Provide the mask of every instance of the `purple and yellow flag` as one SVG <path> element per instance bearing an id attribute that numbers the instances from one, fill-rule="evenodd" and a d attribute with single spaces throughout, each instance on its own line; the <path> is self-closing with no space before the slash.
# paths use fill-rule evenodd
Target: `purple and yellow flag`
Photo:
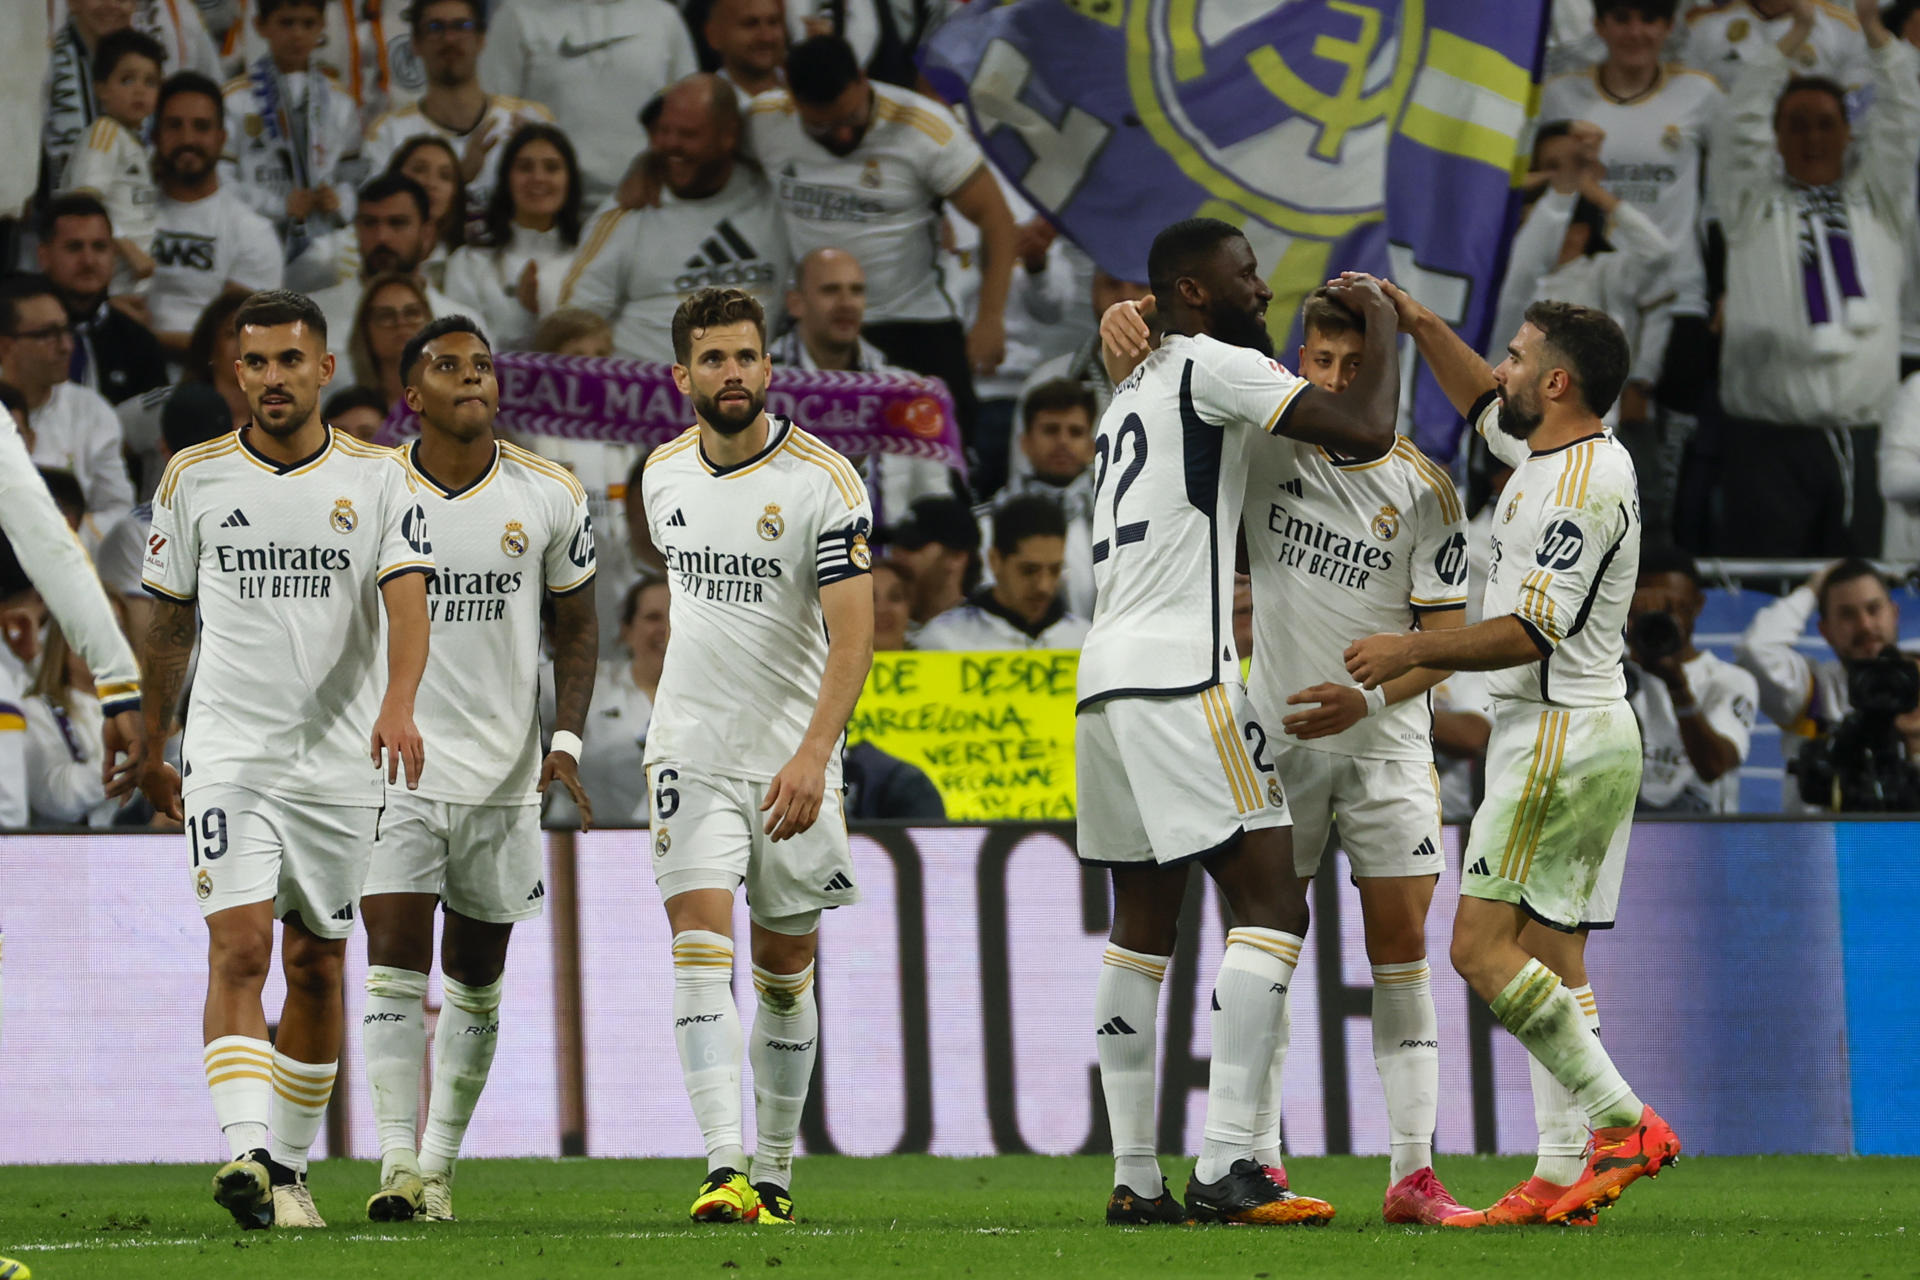
<path id="1" fill-rule="evenodd" d="M 932 37 L 923 54 L 923 70 L 944 97 L 964 103 L 972 128 L 997 166 L 1110 274 L 1140 281 L 1154 233 L 1170 222 L 1201 214 L 1243 225 L 1276 294 L 1269 313 L 1277 342 L 1293 345 L 1299 303 L 1307 291 L 1343 269 L 1391 276 L 1485 349 L 1515 205 L 1516 155 L 1534 100 L 1548 5 L 1540 0 L 974 0 Z M 1443 460 L 1454 454 L 1460 422 L 1429 377 L 1422 374 L 1413 403 L 1413 431 L 1424 450 Z"/>

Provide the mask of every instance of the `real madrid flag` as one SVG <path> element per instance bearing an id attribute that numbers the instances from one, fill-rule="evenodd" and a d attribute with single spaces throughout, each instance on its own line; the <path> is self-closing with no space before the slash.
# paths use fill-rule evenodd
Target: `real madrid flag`
<path id="1" fill-rule="evenodd" d="M 964 102 L 970 125 L 997 166 L 1111 275 L 1142 281 L 1148 247 L 1161 226 L 1198 214 L 1243 225 L 1276 294 L 1268 316 L 1286 350 L 1303 294 L 1341 269 L 1392 275 L 1484 350 L 1515 207 L 1516 156 L 1535 97 L 1548 6 L 1544 0 L 1010 0 L 974 0 L 931 38 L 921 57 L 927 77 L 949 101 Z M 1459 420 L 1424 373 L 1413 406 L 1415 438 L 1430 455 L 1453 456 Z"/>

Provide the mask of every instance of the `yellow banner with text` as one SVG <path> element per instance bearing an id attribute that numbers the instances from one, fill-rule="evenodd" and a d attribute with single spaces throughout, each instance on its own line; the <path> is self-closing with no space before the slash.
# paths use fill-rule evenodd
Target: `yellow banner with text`
<path id="1" fill-rule="evenodd" d="M 950 821 L 1065 820 L 1075 817 L 1074 709 L 1078 653 L 1069 649 L 970 653 L 894 651 L 878 653 L 848 728 L 849 742 L 864 741 L 926 772 L 944 800 Z"/>

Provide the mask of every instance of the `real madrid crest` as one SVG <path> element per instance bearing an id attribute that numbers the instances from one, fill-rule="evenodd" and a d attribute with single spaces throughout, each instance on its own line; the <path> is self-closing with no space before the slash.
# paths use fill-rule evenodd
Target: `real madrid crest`
<path id="1" fill-rule="evenodd" d="M 1524 496 L 1523 491 L 1517 491 L 1506 507 L 1502 519 L 1503 523 L 1510 523 L 1516 512 L 1518 504 Z"/>
<path id="2" fill-rule="evenodd" d="M 257 113 L 250 113 L 243 119 L 242 126 L 243 131 L 249 138 L 258 139 L 264 131 L 265 125 L 263 117 Z"/>
<path id="3" fill-rule="evenodd" d="M 1268 780 L 1268 803 L 1270 807 L 1281 807 L 1285 804 L 1283 791 L 1278 779 L 1271 776 Z"/>
<path id="4" fill-rule="evenodd" d="M 204 868 L 200 868 L 195 875 L 195 891 L 198 898 L 202 901 L 209 899 L 213 891 L 213 886 L 209 872 Z"/>
<path id="5" fill-rule="evenodd" d="M 768 503 L 757 524 L 757 531 L 764 540 L 775 541 L 783 535 L 785 527 L 784 519 L 780 513 L 780 505 L 773 503 Z"/>
<path id="6" fill-rule="evenodd" d="M 862 186 L 871 189 L 879 189 L 882 185 L 882 177 L 878 161 L 871 158 L 866 161 L 859 179 Z"/>
<path id="7" fill-rule="evenodd" d="M 330 525 L 341 535 L 351 534 L 357 526 L 357 517 L 351 499 L 343 497 L 335 501 L 334 508 L 330 515 Z"/>
<path id="8" fill-rule="evenodd" d="M 656 857 L 665 857 L 671 847 L 671 839 L 668 829 L 664 826 L 659 826 L 655 832 L 654 844 Z"/>
<path id="9" fill-rule="evenodd" d="M 1382 507 L 1379 513 L 1372 521 L 1370 527 L 1375 537 L 1382 541 L 1390 541 L 1398 535 L 1400 524 L 1400 514 L 1396 508 L 1390 504 Z"/>
<path id="10" fill-rule="evenodd" d="M 1745 18 L 1738 18 L 1731 22 L 1728 27 L 1726 33 L 1727 38 L 1730 43 L 1737 43 L 1745 39 L 1751 29 L 1749 21 Z"/>
<path id="11" fill-rule="evenodd" d="M 508 556 L 517 558 L 525 554 L 530 544 L 521 523 L 516 521 L 507 521 L 501 540 L 501 548 Z"/>
<path id="12" fill-rule="evenodd" d="M 1680 150 L 1684 144 L 1684 138 L 1680 126 L 1676 124 L 1667 124 L 1663 131 L 1661 141 L 1663 146 L 1670 150 Z"/>
<path id="13" fill-rule="evenodd" d="M 872 565 L 872 554 L 865 535 L 857 533 L 853 537 L 849 551 L 849 559 L 856 568 L 863 571 L 869 570 Z"/>

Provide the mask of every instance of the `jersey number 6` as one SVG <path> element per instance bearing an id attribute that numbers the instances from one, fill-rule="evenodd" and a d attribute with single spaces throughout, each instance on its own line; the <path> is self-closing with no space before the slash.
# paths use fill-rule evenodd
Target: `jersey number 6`
<path id="1" fill-rule="evenodd" d="M 1119 508 L 1124 495 L 1145 467 L 1148 455 L 1148 437 L 1139 415 L 1129 414 L 1112 439 L 1110 459 L 1108 438 L 1103 435 L 1096 439 L 1095 502 L 1103 495 L 1110 462 L 1117 467 L 1129 437 L 1135 442 L 1132 460 L 1120 474 L 1113 496 L 1114 540 L 1100 539 L 1091 547 L 1094 563 L 1104 562 L 1118 546 L 1142 542 L 1146 539 L 1149 521 L 1143 520 L 1127 523 L 1120 522 Z"/>

